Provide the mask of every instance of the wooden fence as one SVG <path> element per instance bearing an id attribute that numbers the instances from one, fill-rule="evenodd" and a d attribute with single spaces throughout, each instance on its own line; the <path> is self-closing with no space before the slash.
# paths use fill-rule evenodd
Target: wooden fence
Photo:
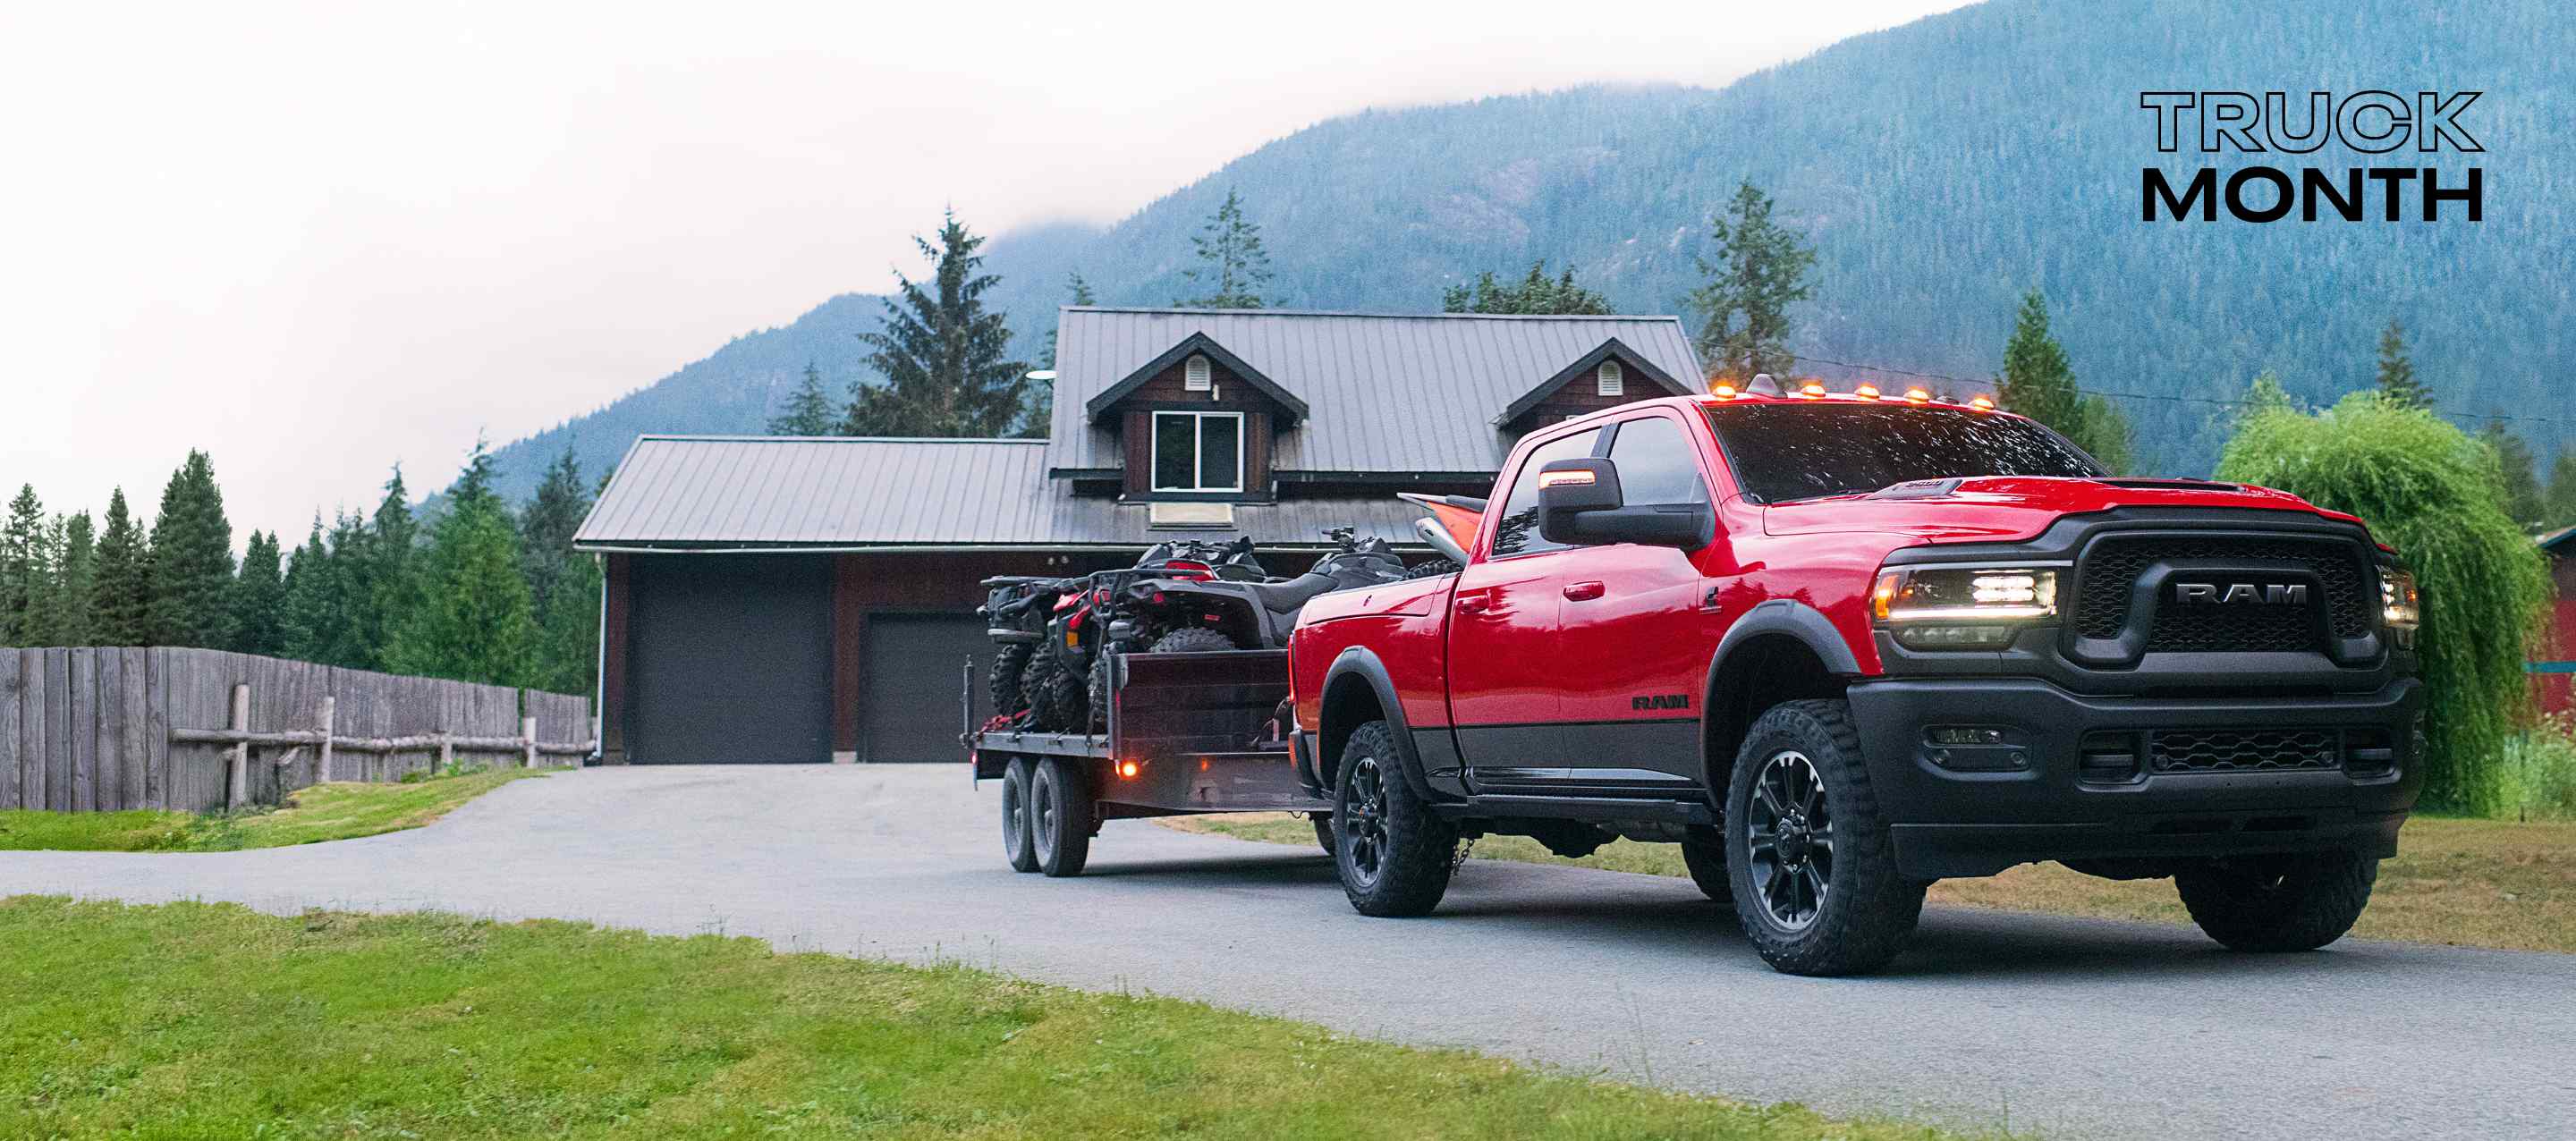
<path id="1" fill-rule="evenodd" d="M 286 792 L 324 780 L 388 782 L 444 762 L 518 766 L 591 753 L 594 735 L 587 697 L 362 671 L 240 654 L 184 648 L 0 648 L 0 807 L 92 812 L 147 808 L 193 811 L 281 802 Z"/>

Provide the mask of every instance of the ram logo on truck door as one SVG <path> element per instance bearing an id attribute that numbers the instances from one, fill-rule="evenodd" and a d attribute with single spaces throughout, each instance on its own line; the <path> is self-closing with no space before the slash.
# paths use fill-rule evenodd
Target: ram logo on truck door
<path id="1" fill-rule="evenodd" d="M 1639 711 L 1677 709 L 1685 710 L 1691 707 L 1690 696 L 1686 693 L 1674 693 L 1670 694 L 1640 695 L 1632 698 L 1632 710 Z"/>
<path id="2" fill-rule="evenodd" d="M 2185 582 L 2175 584 L 2176 601 L 2189 604 L 2233 604 L 2304 605 L 2308 600 L 2308 587 L 2304 584 L 2263 584 L 2239 583 L 2225 584 Z"/>

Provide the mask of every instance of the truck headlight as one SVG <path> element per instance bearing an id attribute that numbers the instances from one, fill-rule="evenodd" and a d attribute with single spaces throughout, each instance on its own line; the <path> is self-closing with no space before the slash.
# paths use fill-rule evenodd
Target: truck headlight
<path id="1" fill-rule="evenodd" d="M 2383 605 L 2383 622 L 2392 630 L 2411 632 L 2420 627 L 2420 597 L 2415 578 L 2409 571 L 2383 565 L 2380 569 L 2380 588 Z"/>
<path id="2" fill-rule="evenodd" d="M 1876 624 L 1888 629 L 1900 644 L 1912 649 L 1996 649 L 2009 645 L 2019 628 L 2056 618 L 2057 571 L 2038 568 L 1952 568 L 1926 567 L 1882 571 L 1873 588 L 1871 607 Z"/>

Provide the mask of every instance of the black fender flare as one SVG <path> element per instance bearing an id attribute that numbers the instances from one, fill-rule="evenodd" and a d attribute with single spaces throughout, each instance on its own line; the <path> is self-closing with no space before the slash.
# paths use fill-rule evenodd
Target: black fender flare
<path id="1" fill-rule="evenodd" d="M 1398 765 L 1411 789 L 1427 803 L 1444 799 L 1434 793 L 1424 773 L 1407 719 L 1389 670 L 1373 651 L 1355 645 L 1342 651 L 1327 668 L 1321 692 L 1327 709 L 1338 684 L 1367 684 L 1395 739 Z M 1315 775 L 1320 782 L 1330 746 L 1337 746 L 1354 726 L 1336 727 L 1321 723 L 1326 718 L 1319 713 L 1313 760 Z M 1328 799 L 1333 789 L 1327 785 L 1324 790 Z"/>
<path id="2" fill-rule="evenodd" d="M 1847 677 L 1862 673 L 1856 657 L 1840 631 L 1820 610 L 1794 599 L 1773 599 L 1758 604 L 1730 625 L 1712 654 L 1704 683 L 1700 723 L 1701 750 L 1704 766 L 1717 747 L 1711 736 L 1727 707 L 1721 704 L 1720 685 L 1731 657 L 1762 636 L 1785 635 L 1805 645 L 1831 673 Z M 1712 779 L 1715 773 L 1704 771 L 1702 782 L 1709 785 L 1712 797 L 1722 802 L 1726 794 Z"/>

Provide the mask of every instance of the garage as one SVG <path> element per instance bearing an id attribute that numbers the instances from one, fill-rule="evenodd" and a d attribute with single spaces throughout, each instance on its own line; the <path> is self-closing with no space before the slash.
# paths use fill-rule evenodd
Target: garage
<path id="1" fill-rule="evenodd" d="M 994 652 L 983 621 L 970 614 L 878 614 L 870 616 L 867 632 L 867 700 L 859 731 L 861 759 L 871 762 L 955 761 L 960 755 L 961 689 L 973 696 L 977 721 L 990 714 L 990 699 L 982 682 Z M 963 684 L 971 669 L 972 686 Z"/>
<path id="2" fill-rule="evenodd" d="M 629 761 L 636 763 L 823 763 L 832 759 L 831 651 L 832 647 L 831 566 L 829 558 L 797 554 L 690 555 L 637 558 L 630 569 Z"/>

